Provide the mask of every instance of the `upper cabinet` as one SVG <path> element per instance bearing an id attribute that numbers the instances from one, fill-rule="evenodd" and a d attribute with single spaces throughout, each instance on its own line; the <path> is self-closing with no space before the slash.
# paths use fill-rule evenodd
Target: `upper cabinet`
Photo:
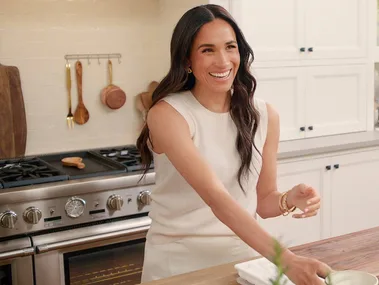
<path id="1" fill-rule="evenodd" d="M 256 95 L 272 105 L 278 111 L 280 118 L 280 141 L 373 130 L 373 123 L 369 124 L 374 102 L 374 91 L 372 80 L 375 71 L 370 60 L 370 52 L 372 33 L 369 28 L 375 26 L 370 20 L 374 1 L 368 0 L 216 0 L 212 3 L 220 4 L 229 10 L 239 25 L 253 50 L 255 59 L 251 69 L 257 80 Z"/>
<path id="2" fill-rule="evenodd" d="M 264 0 L 230 0 L 229 9 L 242 29 L 248 41 L 254 50 L 256 62 L 290 61 L 294 64 L 315 64 L 314 59 L 357 59 L 365 57 L 367 53 L 367 27 L 366 20 L 367 0 Z"/>
<path id="3" fill-rule="evenodd" d="M 278 111 L 280 118 L 280 141 L 363 131 L 367 128 L 366 116 L 367 96 L 367 67 L 363 64 L 355 65 L 341 65 L 297 67 L 259 68 L 253 70 L 253 74 L 256 78 L 257 84 L 255 95 L 269 103 Z"/>
<path id="4" fill-rule="evenodd" d="M 247 40 L 252 47 L 254 52 L 256 61 L 300 60 L 305 53 L 305 45 L 304 4 L 303 0 L 236 0 L 230 2 L 230 10 L 243 32 Z M 304 46 L 304 52 L 299 50 Z"/>
<path id="5" fill-rule="evenodd" d="M 305 39 L 306 49 L 313 48 L 313 52 L 310 55 L 309 59 L 339 59 L 362 58 L 367 55 L 367 0 L 316 0 L 318 1 L 307 0 L 305 3 L 305 24 L 306 28 Z"/>

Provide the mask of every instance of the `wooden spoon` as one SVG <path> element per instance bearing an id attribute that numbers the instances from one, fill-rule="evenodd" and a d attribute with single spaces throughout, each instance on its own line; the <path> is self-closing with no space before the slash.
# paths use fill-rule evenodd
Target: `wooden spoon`
<path id="1" fill-rule="evenodd" d="M 144 120 L 145 122 L 146 118 L 147 111 L 142 101 L 142 97 L 141 94 L 138 94 L 136 97 L 136 106 L 137 110 L 141 112 L 143 120 Z"/>
<path id="2" fill-rule="evenodd" d="M 159 84 L 157 81 L 154 81 L 150 82 L 150 83 L 148 87 L 148 92 L 152 94 L 155 90 Z"/>
<path id="3" fill-rule="evenodd" d="M 77 84 L 79 100 L 78 105 L 75 111 L 74 115 L 74 119 L 77 124 L 85 124 L 89 119 L 89 113 L 85 106 L 83 102 L 82 87 L 82 65 L 80 61 L 77 61 L 75 65 L 76 73 Z"/>
<path id="4" fill-rule="evenodd" d="M 141 94 L 140 92 L 141 99 L 144 106 L 146 110 L 149 110 L 152 104 L 152 99 L 149 92 L 142 92 Z"/>
<path id="5" fill-rule="evenodd" d="M 80 157 L 66 157 L 61 160 L 64 166 L 71 166 L 76 167 L 80 169 L 86 168 L 84 163 L 82 163 L 82 158 Z"/>

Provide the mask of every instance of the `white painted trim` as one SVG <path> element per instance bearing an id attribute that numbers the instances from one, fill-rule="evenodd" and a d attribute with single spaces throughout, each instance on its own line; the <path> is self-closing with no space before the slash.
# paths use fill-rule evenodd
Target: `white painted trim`
<path id="1" fill-rule="evenodd" d="M 369 58 L 371 62 L 375 62 L 379 61 L 379 48 L 377 44 L 377 9 L 378 9 L 376 0 L 369 0 L 368 3 L 367 8 L 368 38 L 368 50 Z"/>
<path id="2" fill-rule="evenodd" d="M 297 67 L 320 66 L 324 66 L 345 65 L 366 64 L 368 60 L 366 59 L 368 58 L 362 58 L 360 59 L 326 59 L 302 61 L 266 61 L 268 62 L 260 61 L 254 61 L 253 66 L 257 68 L 265 68 L 286 67 Z M 253 50 L 254 52 L 254 47 Z"/>
<path id="3" fill-rule="evenodd" d="M 375 67 L 373 63 L 369 62 L 368 64 L 367 62 L 367 103 L 366 101 L 367 109 L 366 115 L 367 119 L 366 126 L 367 131 L 371 131 L 374 130 L 374 117 L 375 109 L 374 111 L 375 105 L 375 101 L 374 103 L 375 97 L 375 84 L 374 79 L 375 75 L 374 71 Z"/>

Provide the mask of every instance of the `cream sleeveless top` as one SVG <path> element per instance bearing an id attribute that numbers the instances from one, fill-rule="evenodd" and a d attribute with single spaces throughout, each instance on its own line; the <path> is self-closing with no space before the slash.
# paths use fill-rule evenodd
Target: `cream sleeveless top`
<path id="1" fill-rule="evenodd" d="M 236 147 L 237 129 L 229 113 L 214 113 L 203 106 L 193 95 L 191 91 L 185 91 L 181 93 L 173 94 L 163 99 L 182 115 L 188 124 L 193 142 L 201 154 L 207 161 L 232 197 L 254 217 L 256 213 L 257 202 L 256 187 L 262 163 L 261 157 L 252 145 L 253 155 L 251 166 L 251 171 L 247 179 L 241 179 L 246 195 L 243 192 L 238 182 L 238 170 L 240 166 L 240 157 Z M 216 217 L 209 207 L 186 181 L 171 163 L 165 154 L 158 154 L 153 152 L 155 171 L 155 186 L 152 190 L 151 196 L 152 200 L 149 216 L 153 221 L 147 235 L 147 242 L 151 244 L 164 244 L 187 237 L 209 237 L 236 236 L 233 232 Z M 268 118 L 265 102 L 259 99 L 254 99 L 254 103 L 260 114 L 260 121 L 254 142 L 262 155 L 263 147 L 266 139 Z"/>

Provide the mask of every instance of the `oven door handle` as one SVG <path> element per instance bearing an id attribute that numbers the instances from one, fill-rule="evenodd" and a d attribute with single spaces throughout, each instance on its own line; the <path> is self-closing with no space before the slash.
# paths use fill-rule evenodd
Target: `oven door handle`
<path id="1" fill-rule="evenodd" d="M 34 248 L 32 247 L 27 247 L 29 248 L 25 248 L 17 250 L 13 250 L 4 252 L 0 252 L 0 261 L 2 260 L 11 259 L 33 255 L 35 252 Z"/>
<path id="2" fill-rule="evenodd" d="M 144 226 L 136 228 L 118 231 L 85 237 L 77 238 L 78 239 L 65 240 L 60 242 L 45 244 L 40 245 L 36 247 L 38 253 L 44 253 L 50 251 L 63 249 L 64 248 L 76 246 L 90 243 L 103 241 L 124 236 L 134 236 L 130 240 L 137 238 L 144 238 L 150 226 Z"/>

